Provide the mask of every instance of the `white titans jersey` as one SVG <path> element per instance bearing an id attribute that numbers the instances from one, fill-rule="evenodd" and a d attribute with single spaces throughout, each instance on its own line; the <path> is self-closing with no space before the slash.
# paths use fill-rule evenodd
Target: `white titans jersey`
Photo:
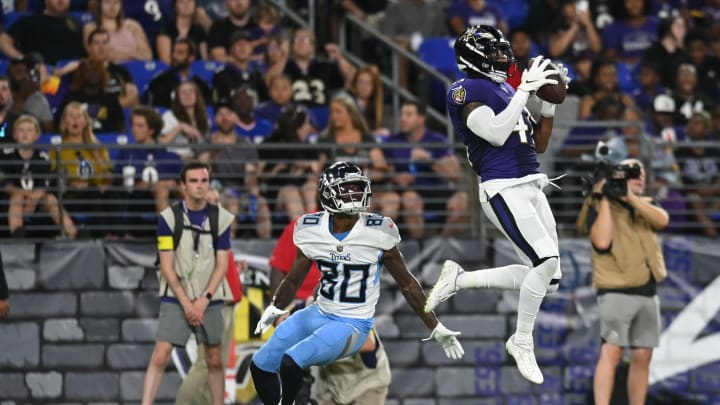
<path id="1" fill-rule="evenodd" d="M 380 292 L 380 281 L 381 259 L 384 251 L 392 249 L 401 241 L 397 226 L 390 218 L 368 213 L 360 213 L 357 222 L 341 241 L 330 232 L 330 213 L 320 212 L 305 215 L 298 219 L 294 232 L 294 243 L 302 251 L 305 256 L 316 262 L 322 275 L 317 303 L 322 311 L 344 317 L 367 319 L 373 317 Z"/>

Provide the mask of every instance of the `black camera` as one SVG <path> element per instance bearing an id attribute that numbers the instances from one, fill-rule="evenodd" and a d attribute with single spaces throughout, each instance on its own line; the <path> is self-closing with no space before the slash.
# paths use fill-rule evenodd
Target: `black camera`
<path id="1" fill-rule="evenodd" d="M 592 193 L 593 187 L 596 183 L 603 179 L 607 180 L 602 191 L 604 195 L 615 198 L 618 198 L 627 195 L 627 181 L 631 179 L 638 179 L 641 175 L 642 168 L 638 163 L 616 164 L 612 163 L 608 158 L 611 153 L 610 149 L 605 143 L 601 141 L 596 148 L 596 161 L 595 166 L 591 174 L 582 178 L 583 186 L 583 195 L 587 196 Z"/>

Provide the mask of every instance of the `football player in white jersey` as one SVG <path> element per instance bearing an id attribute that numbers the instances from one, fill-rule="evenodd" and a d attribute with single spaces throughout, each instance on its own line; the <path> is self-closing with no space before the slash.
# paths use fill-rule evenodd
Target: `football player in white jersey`
<path id="1" fill-rule="evenodd" d="M 290 271 L 280 284 L 271 303 L 264 311 L 254 333 L 262 333 L 273 324 L 276 319 L 288 312 L 282 309 L 290 304 L 314 260 L 322 274 L 317 302 L 313 305 L 296 312 L 278 326 L 272 336 L 254 356 L 250 368 L 258 395 L 265 404 L 291 405 L 302 383 L 302 370 L 310 366 L 328 364 L 358 351 L 373 327 L 375 307 L 380 293 L 380 270 L 384 266 L 396 280 L 406 300 L 432 332 L 426 340 L 434 339 L 442 345 L 448 358 L 459 359 L 465 352 L 456 337 L 461 332 L 451 331 L 439 322 L 434 313 L 424 313 L 423 308 L 426 298 L 419 283 L 409 271 L 397 245 L 400 241 L 398 228 L 390 218 L 364 212 L 369 205 L 371 192 L 369 180 L 357 165 L 345 162 L 336 162 L 322 173 L 319 180 L 320 201 L 324 211 L 299 217 L 293 236 L 298 252 Z"/>

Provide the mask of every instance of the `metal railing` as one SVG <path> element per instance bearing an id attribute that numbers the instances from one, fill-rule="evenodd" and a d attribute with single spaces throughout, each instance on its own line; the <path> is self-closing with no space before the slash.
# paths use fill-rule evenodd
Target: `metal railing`
<path id="1" fill-rule="evenodd" d="M 36 188 L 44 182 L 48 183 L 47 190 L 55 196 L 78 224 L 85 224 L 85 236 L 101 237 L 103 233 L 121 235 L 124 230 L 147 237 L 154 235 L 157 217 L 157 193 L 139 180 L 130 187 L 123 184 L 121 165 L 126 162 L 113 161 L 117 169 L 105 176 L 103 186 L 80 189 L 72 185 L 66 172 L 53 171 L 44 179 L 36 173 L 31 176 L 33 184 L 27 185 L 27 174 L 23 175 L 21 161 L 15 167 L 4 161 L 2 183 L 13 182 L 19 187 Z M 720 187 L 716 180 L 703 183 L 683 184 L 681 171 L 684 162 L 678 159 L 672 160 L 672 151 L 693 148 L 720 148 L 720 142 L 670 143 L 639 137 L 636 154 L 645 164 L 647 176 L 646 195 L 655 196 L 661 205 L 670 202 L 667 206 L 673 221 L 670 230 L 676 232 L 708 234 L 708 219 L 720 224 Z M 557 144 L 546 152 L 546 159 L 541 155 L 541 170 L 550 176 L 567 175 L 556 182 L 562 189 L 546 188 L 561 235 L 575 235 L 575 220 L 584 197 L 582 178 L 591 175 L 596 165 L 593 155 L 598 135 L 588 137 L 586 145 L 575 146 L 564 144 L 570 136 L 582 141 L 582 136 L 567 133 L 569 128 L 598 127 L 623 129 L 642 126 L 636 122 L 575 122 L 557 126 L 552 138 L 557 138 Z M 443 183 L 439 188 L 448 192 L 465 191 L 468 196 L 470 221 L 462 232 L 474 236 L 487 237 L 491 231 L 480 214 L 477 198 L 477 177 L 466 161 L 464 144 L 367 144 L 347 145 L 323 144 L 293 145 L 292 149 L 307 150 L 307 159 L 314 160 L 320 151 L 331 161 L 337 156 L 346 156 L 340 148 L 363 148 L 378 147 L 384 150 L 391 148 L 419 146 L 426 149 L 439 148 L 451 148 L 461 163 L 462 173 L 461 181 L 454 184 Z M 256 237 L 256 214 L 249 211 L 251 205 L 243 196 L 243 189 L 235 190 L 226 184 L 238 182 L 237 176 L 213 174 L 222 197 L 239 199 L 233 202 L 239 204 L 237 231 L 239 236 Z M 36 211 L 21 212 L 27 225 L 40 237 L 64 236 L 63 228 L 49 219 L 48 214 L 42 210 L 46 201 L 39 201 Z M 278 202 L 275 195 L 284 183 L 295 184 L 298 178 L 277 176 L 271 177 L 263 175 L 258 177 L 262 193 L 271 208 Z M 120 149 L 164 149 L 159 145 L 60 145 L 34 145 L 45 150 L 109 148 L 113 157 Z M 221 145 L 204 144 L 191 146 L 198 151 L 254 147 L 260 152 L 272 149 L 288 149 L 288 145 Z M 441 208 L 427 212 L 427 236 L 438 234 L 444 225 L 442 219 L 448 214 Z M 7 222 L 10 196 L 6 191 L 0 199 L 0 234 L 7 238 Z M 277 234 L 288 220 L 288 214 L 282 210 L 271 209 L 273 235 Z M 373 191 L 403 191 L 390 181 L 376 182 Z M 443 208 L 446 201 L 446 194 L 429 198 L 429 202 Z M 176 179 L 181 163 L 178 159 L 175 172 L 160 174 L 160 178 Z M 179 187 L 174 183 L 169 192 L 169 199 L 180 198 Z M 409 161 L 392 161 L 388 164 L 399 166 L 399 170 L 407 170 Z M 265 160 L 265 164 L 288 163 L 286 159 Z M 55 167 L 63 167 L 65 162 L 60 161 L 60 153 L 56 153 Z M 401 208 L 398 224 L 403 227 L 403 213 Z M 416 186 L 410 186 L 409 190 L 430 191 Z M 59 224 L 63 223 L 65 212 L 61 211 Z M 154 164 L 161 165 L 165 162 L 155 160 Z M 580 147 L 585 154 L 578 153 Z"/>

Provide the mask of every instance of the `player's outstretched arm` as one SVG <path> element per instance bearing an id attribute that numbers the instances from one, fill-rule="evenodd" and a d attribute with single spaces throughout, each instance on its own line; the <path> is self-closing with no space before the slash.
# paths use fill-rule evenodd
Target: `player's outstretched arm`
<path id="1" fill-rule="evenodd" d="M 305 256 L 299 248 L 297 254 L 290 271 L 280 283 L 270 304 L 264 311 L 255 329 L 255 334 L 264 333 L 277 319 L 289 313 L 289 309 L 285 309 L 291 302 L 298 288 L 305 278 L 309 270 L 312 263 L 310 259 Z"/>
<path id="2" fill-rule="evenodd" d="M 294 262 L 290 270 L 280 283 L 273 297 L 273 304 L 279 308 L 283 308 L 290 304 L 294 298 L 297 290 L 304 280 L 308 273 L 312 263 L 312 261 L 304 255 L 300 249 L 298 249 Z"/>
<path id="3" fill-rule="evenodd" d="M 391 274 L 398 284 L 406 300 L 432 332 L 430 336 L 423 341 L 434 339 L 442 345 L 447 357 L 454 359 L 460 359 L 464 354 L 464 350 L 456 336 L 460 335 L 460 332 L 447 329 L 437 318 L 434 312 L 426 313 L 424 310 L 426 296 L 419 282 L 408 269 L 401 253 L 396 245 L 394 248 L 384 251 L 383 258 L 383 264 Z"/>
<path id="4" fill-rule="evenodd" d="M 468 128 L 477 136 L 484 139 L 494 146 L 498 147 L 504 144 L 519 120 L 530 94 L 546 84 L 557 84 L 556 80 L 547 78 L 553 74 L 559 74 L 558 70 L 544 70 L 551 61 L 543 60 L 542 56 L 537 56 L 529 68 L 524 71 L 521 83 L 517 91 L 505 109 L 497 114 L 489 107 L 480 103 L 470 103 L 463 108 L 462 114 Z"/>
<path id="5" fill-rule="evenodd" d="M 424 308 L 426 296 L 419 282 L 410 272 L 398 247 L 396 246 L 391 249 L 384 251 L 383 258 L 383 264 L 393 277 L 397 283 L 403 295 L 408 303 L 421 318 L 427 327 L 432 330 L 436 327 L 439 322 L 434 313 L 425 313 Z"/>

